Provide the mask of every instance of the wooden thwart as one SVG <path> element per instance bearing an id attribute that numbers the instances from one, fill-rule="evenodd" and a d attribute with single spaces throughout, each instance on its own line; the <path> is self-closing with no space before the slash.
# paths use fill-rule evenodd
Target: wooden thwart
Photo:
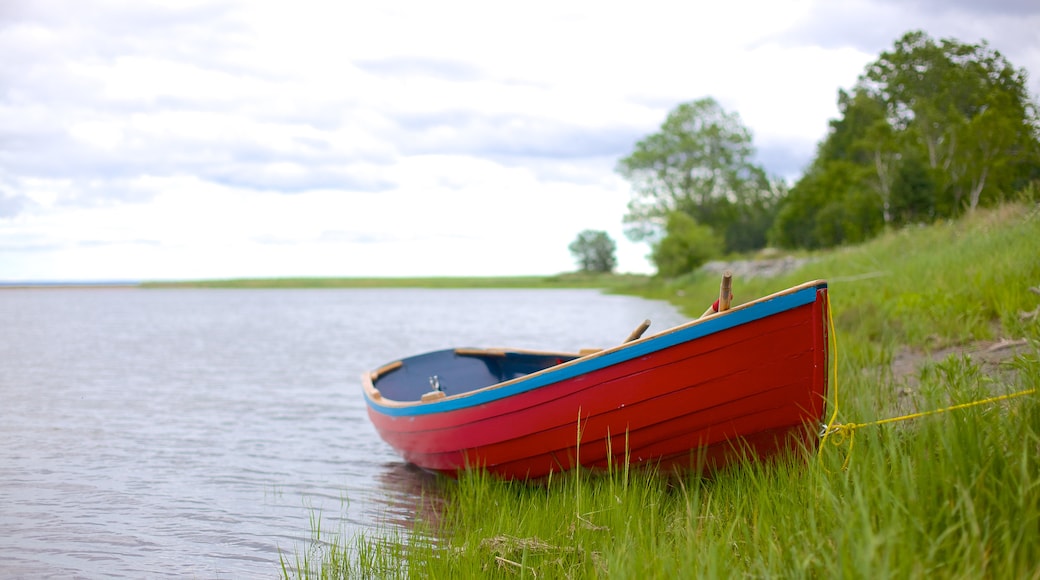
<path id="1" fill-rule="evenodd" d="M 459 356 L 491 357 L 505 357 L 506 353 L 504 349 L 484 348 L 455 348 L 455 354 Z"/>

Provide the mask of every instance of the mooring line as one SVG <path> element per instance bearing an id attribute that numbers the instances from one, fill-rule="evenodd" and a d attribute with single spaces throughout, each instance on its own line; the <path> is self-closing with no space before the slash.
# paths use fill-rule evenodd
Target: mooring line
<path id="1" fill-rule="evenodd" d="M 829 292 L 826 299 L 831 350 L 832 364 L 833 410 L 829 421 L 822 429 L 820 435 L 821 439 L 818 451 L 818 458 L 822 458 L 824 446 L 830 436 L 835 435 L 836 439 L 832 441 L 833 446 L 841 446 L 848 439 L 849 446 L 846 456 L 842 464 L 842 470 L 847 469 L 855 442 L 855 431 L 861 428 L 899 422 L 971 407 L 994 403 L 1036 393 L 1037 389 L 1033 388 L 1007 394 L 950 406 L 942 408 L 862 423 L 835 423 L 839 410 L 838 368 L 837 359 L 837 342 L 830 302 Z"/>

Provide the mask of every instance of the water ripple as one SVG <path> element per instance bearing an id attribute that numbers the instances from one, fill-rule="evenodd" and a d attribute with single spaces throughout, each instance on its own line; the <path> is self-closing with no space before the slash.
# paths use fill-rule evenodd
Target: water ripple
<path id="1" fill-rule="evenodd" d="M 565 349 L 614 344 L 645 318 L 664 319 L 664 328 L 681 321 L 668 305 L 584 291 L 514 291 L 346 290 L 342 291 L 70 290 L 0 291 L 0 471 L 0 576 L 13 578 L 270 577 L 279 574 L 278 556 L 308 547 L 315 518 L 340 533 L 380 533 L 389 528 L 409 530 L 417 517 L 436 518 L 438 483 L 427 474 L 402 463 L 377 436 L 368 421 L 357 378 L 365 370 L 406 355 L 448 346 L 475 345 Z M 510 325 L 494 324 L 504 312 L 511 315 Z"/>

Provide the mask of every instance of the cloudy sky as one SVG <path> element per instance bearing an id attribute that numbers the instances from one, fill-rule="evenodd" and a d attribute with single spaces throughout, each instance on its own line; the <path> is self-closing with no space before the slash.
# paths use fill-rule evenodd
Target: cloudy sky
<path id="1" fill-rule="evenodd" d="M 752 130 L 759 161 L 769 173 L 794 181 L 837 114 L 836 92 L 851 87 L 864 68 L 910 29 L 971 43 L 985 40 L 1030 74 L 1030 90 L 1040 92 L 1040 4 L 1034 1 L 902 0 L 570 1 L 282 1 L 3 0 L 0 4 L 0 227 L 0 281 L 181 279 L 286 276 L 550 275 L 575 269 L 567 245 L 584 229 L 606 230 L 617 242 L 620 271 L 648 272 L 647 247 L 624 239 L 622 221 L 631 192 L 613 168 L 640 138 L 653 133 L 677 104 L 711 95 Z"/>

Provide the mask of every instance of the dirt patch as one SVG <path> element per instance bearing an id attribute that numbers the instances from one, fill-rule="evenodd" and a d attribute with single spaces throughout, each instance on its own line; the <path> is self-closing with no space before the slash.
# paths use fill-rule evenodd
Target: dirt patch
<path id="1" fill-rule="evenodd" d="M 895 355 L 889 369 L 893 382 L 905 389 L 913 390 L 918 384 L 921 371 L 926 365 L 939 363 L 953 356 L 966 357 L 979 367 L 984 375 L 999 380 L 1007 379 L 1009 371 L 1007 363 L 1019 355 L 1037 351 L 1037 347 L 1025 338 L 1003 338 L 993 341 L 980 341 L 931 350 L 913 349 L 905 348 Z M 1018 313 L 1018 317 L 1024 321 L 1036 321 L 1040 314 L 1040 305 L 1032 311 Z M 1000 336 L 1001 331 L 999 325 L 995 324 L 992 329 L 994 335 Z M 1040 286 L 1028 288 L 1030 292 L 1040 295 Z"/>
<path id="2" fill-rule="evenodd" d="M 1034 350 L 1026 339 L 1002 339 L 997 341 L 983 341 L 964 345 L 954 346 L 928 352 L 906 349 L 897 354 L 890 365 L 890 369 L 893 380 L 898 383 L 906 383 L 910 386 L 916 386 L 920 372 L 924 365 L 942 362 L 952 356 L 965 356 L 982 367 L 984 374 L 991 376 L 999 373 L 1001 365 L 1021 354 Z"/>
<path id="3" fill-rule="evenodd" d="M 1016 356 L 1037 352 L 1037 347 L 1026 339 L 1001 339 L 993 341 L 979 341 L 968 344 L 947 347 L 929 351 L 905 348 L 894 356 L 882 381 L 890 388 L 888 397 L 880 397 L 876 410 L 880 417 L 890 417 L 931 410 L 932 406 L 921 408 L 922 397 L 918 396 L 921 385 L 921 378 L 927 367 L 941 364 L 952 357 L 965 358 L 978 367 L 980 375 L 990 380 L 979 381 L 978 386 L 986 390 L 986 397 L 1007 394 L 1008 385 L 1016 384 L 1020 370 L 1010 363 Z"/>

